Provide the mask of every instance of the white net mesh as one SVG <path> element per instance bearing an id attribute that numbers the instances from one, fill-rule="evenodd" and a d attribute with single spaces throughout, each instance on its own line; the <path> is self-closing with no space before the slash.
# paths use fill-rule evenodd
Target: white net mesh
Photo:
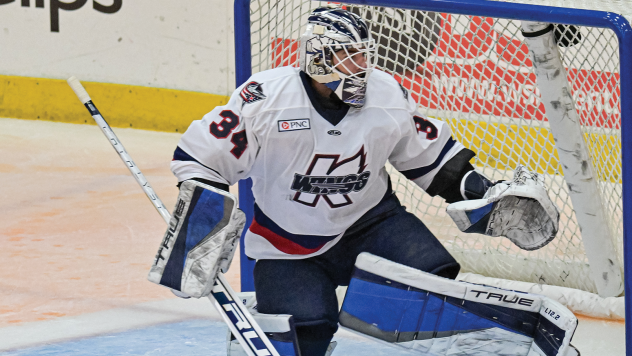
<path id="1" fill-rule="evenodd" d="M 518 21 L 474 16 L 454 15 L 376 7 L 347 6 L 367 20 L 378 46 L 378 68 L 393 74 L 418 102 L 422 113 L 449 122 L 455 138 L 478 154 L 472 163 L 492 180 L 510 179 L 516 166 L 522 164 L 545 175 L 550 196 L 561 212 L 560 230 L 556 239 L 544 248 L 530 252 L 519 250 L 506 239 L 461 233 L 445 213 L 446 205 L 440 197 L 432 198 L 389 166 L 393 186 L 404 205 L 418 216 L 461 263 L 464 271 L 492 277 L 563 286 L 595 292 L 596 288 L 589 275 L 588 264 L 562 170 L 539 96 L 527 47 L 523 44 Z M 566 29 L 568 39 L 578 39 L 578 44 L 560 49 L 582 122 L 582 127 L 599 179 L 603 204 L 616 240 L 618 259 L 622 263 L 622 234 L 619 64 L 617 38 L 610 30 L 582 27 L 579 34 Z M 324 3 L 295 0 L 259 1 L 251 1 L 252 73 L 284 65 L 298 65 L 298 39 L 305 26 L 307 14 Z"/>

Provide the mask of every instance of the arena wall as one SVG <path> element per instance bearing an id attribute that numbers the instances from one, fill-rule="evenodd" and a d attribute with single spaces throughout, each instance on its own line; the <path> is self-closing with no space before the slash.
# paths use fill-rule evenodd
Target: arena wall
<path id="1" fill-rule="evenodd" d="M 182 132 L 192 120 L 198 119 L 205 113 L 226 102 L 235 85 L 234 72 L 233 11 L 232 1 L 105 0 L 76 0 L 63 2 L 59 0 L 0 0 L 0 117 L 5 117 L 80 123 L 92 122 L 64 80 L 73 75 L 82 81 L 95 102 L 112 126 Z"/>

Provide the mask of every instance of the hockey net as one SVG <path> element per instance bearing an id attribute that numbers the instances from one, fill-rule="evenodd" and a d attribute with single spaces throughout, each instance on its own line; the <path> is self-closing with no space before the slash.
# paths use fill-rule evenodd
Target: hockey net
<path id="1" fill-rule="evenodd" d="M 472 161 L 476 168 L 493 180 L 511 179 L 513 170 L 520 164 L 545 175 L 550 196 L 561 213 L 560 228 L 557 238 L 544 248 L 531 252 L 518 249 L 508 239 L 461 233 L 445 213 L 446 203 L 439 197 L 432 198 L 389 166 L 393 187 L 403 204 L 426 224 L 462 265 L 462 270 L 490 277 L 566 287 L 596 293 L 596 288 L 589 274 L 589 265 L 561 166 L 544 112 L 527 47 L 523 42 L 519 21 L 496 18 L 415 11 L 381 7 L 347 5 L 348 9 L 365 18 L 378 45 L 378 68 L 390 73 L 404 86 L 418 103 L 420 111 L 426 115 L 447 122 L 458 140 L 478 154 Z M 615 258 L 622 265 L 622 225 L 619 58 L 617 36 L 608 29 L 580 27 L 580 35 L 568 33 L 578 39 L 577 45 L 560 48 L 579 115 L 585 140 L 598 176 L 602 204 L 608 216 L 616 248 Z M 298 38 L 304 30 L 307 16 L 313 9 L 328 3 L 294 0 L 265 1 L 253 0 L 251 4 L 251 44 L 253 73 L 280 66 L 298 66 Z"/>

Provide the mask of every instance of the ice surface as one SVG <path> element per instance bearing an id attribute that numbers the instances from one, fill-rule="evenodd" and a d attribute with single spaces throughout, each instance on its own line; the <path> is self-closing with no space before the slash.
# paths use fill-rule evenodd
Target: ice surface
<path id="1" fill-rule="evenodd" d="M 94 126 L 8 119 L 0 119 L 0 240 L 4 246 L 0 250 L 0 355 L 225 355 L 226 328 L 207 300 L 175 300 L 170 292 L 147 281 L 146 275 L 164 231 L 165 225 L 98 128 Z M 180 135 L 176 134 L 116 128 L 114 130 L 167 207 L 173 206 L 177 195 L 176 182 L 169 170 L 169 162 Z M 584 355 L 624 355 L 624 323 L 581 318 L 573 343 Z M 405 350 L 397 349 L 341 331 L 335 337 L 340 343 L 333 355 L 410 355 Z M 232 286 L 239 289 L 238 258 L 227 275 Z"/>
<path id="2" fill-rule="evenodd" d="M 183 322 L 158 325 L 146 328 L 104 335 L 78 340 L 30 348 L 2 353 L 3 356 L 60 355 L 71 356 L 141 355 L 173 355 L 202 356 L 226 356 L 226 325 L 220 321 L 200 320 L 191 320 Z"/>
<path id="3" fill-rule="evenodd" d="M 218 321 L 202 320 L 191 320 L 183 322 L 159 325 L 125 332 L 110 334 L 79 340 L 6 352 L 2 356 L 33 356 L 37 355 L 90 356 L 133 355 L 176 355 L 199 356 L 226 356 L 226 335 L 227 329 L 224 323 Z M 338 344 L 333 355 L 357 355 L 390 356 L 395 354 L 410 355 L 415 354 L 402 350 L 394 349 L 390 346 L 367 340 L 358 340 L 346 337 L 336 337 Z"/>
<path id="4" fill-rule="evenodd" d="M 148 282 L 146 277 L 165 230 L 165 224 L 97 126 L 8 119 L 0 119 L 0 241 L 4 242 L 0 254 L 0 327 L 114 308 L 173 297 L 167 289 Z M 117 134 L 130 154 L 169 209 L 174 205 L 177 194 L 176 181 L 168 168 L 180 134 L 114 128 Z M 234 288 L 239 288 L 238 267 L 227 275 Z"/>

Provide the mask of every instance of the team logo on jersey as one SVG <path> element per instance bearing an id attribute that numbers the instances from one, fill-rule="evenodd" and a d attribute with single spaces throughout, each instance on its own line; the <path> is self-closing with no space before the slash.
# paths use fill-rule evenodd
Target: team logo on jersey
<path id="1" fill-rule="evenodd" d="M 356 154 L 349 158 L 340 160 L 340 155 L 334 154 L 316 154 L 313 159 L 306 173 L 302 174 L 295 173 L 290 189 L 296 192 L 292 200 L 308 206 L 315 207 L 321 198 L 324 199 L 331 208 L 338 208 L 354 203 L 348 195 L 353 192 L 359 192 L 367 185 L 371 172 L 366 170 L 366 154 L 363 145 Z"/>
<path id="2" fill-rule="evenodd" d="M 252 81 L 247 84 L 242 90 L 240 94 L 243 100 L 242 106 L 248 103 L 252 103 L 261 100 L 265 99 L 267 97 L 263 93 L 262 84 Z"/>
<path id="3" fill-rule="evenodd" d="M 301 130 L 305 130 L 310 129 L 310 123 L 309 119 L 305 118 L 306 119 L 283 120 L 278 121 L 278 131 L 281 132 Z"/>

